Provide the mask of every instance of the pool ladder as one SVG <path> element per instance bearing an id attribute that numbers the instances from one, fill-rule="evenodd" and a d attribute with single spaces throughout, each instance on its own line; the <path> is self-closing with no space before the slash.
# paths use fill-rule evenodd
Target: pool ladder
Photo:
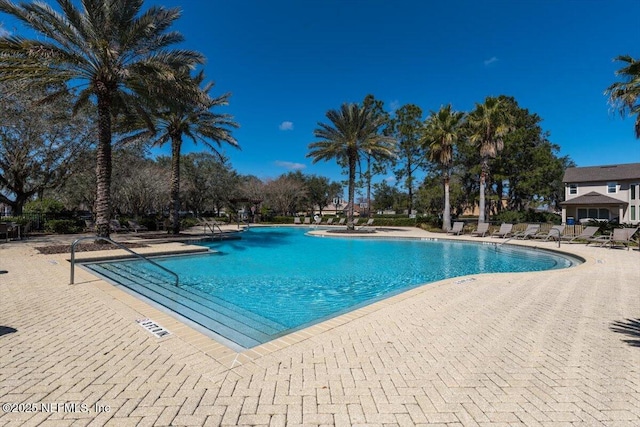
<path id="1" fill-rule="evenodd" d="M 75 247 L 80 241 L 92 239 L 97 241 L 100 240 L 108 242 L 128 252 L 136 257 L 145 261 L 174 276 L 175 280 L 175 286 L 179 286 L 179 276 L 174 272 L 162 266 L 148 258 L 138 253 L 133 251 L 125 246 L 109 238 L 96 236 L 89 236 L 77 239 L 72 243 L 71 248 L 71 259 L 70 284 L 74 284 L 75 260 Z"/>

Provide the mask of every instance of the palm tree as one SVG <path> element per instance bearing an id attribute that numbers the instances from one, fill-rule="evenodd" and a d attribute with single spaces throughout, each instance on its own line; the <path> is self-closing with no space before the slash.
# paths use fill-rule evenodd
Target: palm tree
<path id="1" fill-rule="evenodd" d="M 609 99 L 612 106 L 618 110 L 623 117 L 628 112 L 630 116 L 636 114 L 635 129 L 636 138 L 640 139 L 640 60 L 636 60 L 627 54 L 623 56 L 619 56 L 614 59 L 628 64 L 616 72 L 616 75 L 622 77 L 624 81 L 615 83 L 608 87 L 605 93 L 609 95 Z"/>
<path id="2" fill-rule="evenodd" d="M 362 156 L 369 154 L 381 158 L 389 158 L 394 156 L 395 142 L 393 138 L 379 134 L 379 130 L 384 122 L 384 117 L 374 115 L 372 109 L 366 106 L 345 103 L 339 110 L 329 110 L 325 115 L 332 124 L 318 123 L 319 128 L 314 131 L 315 137 L 321 139 L 308 145 L 310 150 L 306 157 L 313 157 L 313 163 L 323 160 L 336 159 L 339 164 L 346 165 L 348 169 L 348 198 L 347 229 L 354 230 L 353 220 L 356 166 Z"/>
<path id="3" fill-rule="evenodd" d="M 111 151 L 113 118 L 125 108 L 135 110 L 133 104 L 138 96 L 177 100 L 194 94 L 191 87 L 181 87 L 174 77 L 177 72 L 182 72 L 204 62 L 203 56 L 196 52 L 185 50 L 169 50 L 168 46 L 183 41 L 179 33 L 167 30 L 180 15 L 179 9 L 152 6 L 140 14 L 143 0 L 81 0 L 79 9 L 72 0 L 56 0 L 63 13 L 56 11 L 44 2 L 15 4 L 9 0 L 0 0 L 0 11 L 14 16 L 40 35 L 32 41 L 19 36 L 5 35 L 0 37 L 0 81 L 15 81 L 25 85 L 36 83 L 48 85 L 58 83 L 78 85 L 81 89 L 77 99 L 77 108 L 93 100 L 97 103 L 98 122 L 97 151 L 96 225 L 98 236 L 108 237 L 111 211 L 110 187 L 111 183 Z"/>
<path id="4" fill-rule="evenodd" d="M 180 204 L 180 162 L 182 141 L 186 137 L 196 143 L 200 142 L 213 151 L 219 154 L 212 141 L 219 147 L 223 141 L 239 149 L 237 141 L 233 138 L 228 128 L 238 128 L 239 126 L 233 119 L 231 115 L 214 113 L 210 110 L 215 107 L 228 105 L 229 93 L 212 99 L 208 95 L 214 84 L 209 82 L 202 89 L 205 101 L 175 104 L 155 109 L 150 115 L 152 122 L 152 132 L 160 134 L 152 140 L 152 145 L 164 145 L 167 141 L 171 142 L 170 215 L 170 220 L 173 234 L 178 234 L 180 230 L 179 212 Z M 204 80 L 204 74 L 201 72 L 191 79 L 194 86 L 199 88 Z"/>
<path id="5" fill-rule="evenodd" d="M 493 97 L 487 97 L 483 104 L 476 104 L 476 108 L 467 117 L 467 122 L 470 132 L 469 139 L 471 143 L 477 145 L 479 148 L 481 159 L 480 189 L 479 210 L 479 223 L 485 223 L 485 190 L 486 180 L 489 174 L 489 159 L 494 158 L 504 147 L 503 137 L 511 131 L 513 119 L 507 108 L 505 103 L 499 98 Z"/>
<path id="6" fill-rule="evenodd" d="M 454 148 L 461 135 L 461 126 L 464 113 L 452 111 L 451 105 L 444 106 L 437 112 L 432 111 L 426 122 L 425 137 L 424 135 L 423 144 L 428 146 L 428 153 L 429 159 L 439 164 L 442 169 L 442 173 L 444 188 L 443 230 L 448 231 L 451 227 L 451 219 L 449 190 L 450 172 L 453 161 Z"/>

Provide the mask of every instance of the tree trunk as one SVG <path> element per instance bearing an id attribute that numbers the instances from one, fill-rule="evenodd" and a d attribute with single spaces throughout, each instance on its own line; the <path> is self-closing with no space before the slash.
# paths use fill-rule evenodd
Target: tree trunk
<path id="1" fill-rule="evenodd" d="M 171 165 L 170 199 L 170 222 L 172 226 L 171 230 L 172 234 L 179 234 L 180 230 L 180 217 L 179 219 L 180 201 L 179 195 L 180 189 L 180 163 L 181 139 L 181 135 L 171 135 L 171 148 L 172 152 Z"/>
<path id="2" fill-rule="evenodd" d="M 98 128 L 99 134 L 97 150 L 96 178 L 97 182 L 96 191 L 95 211 L 96 215 L 96 230 L 97 236 L 109 238 L 110 234 L 110 229 L 109 225 L 111 213 L 110 191 L 112 164 L 111 129 L 111 98 L 106 88 L 99 88 L 97 95 L 98 103 Z"/>
<path id="3" fill-rule="evenodd" d="M 479 214 L 478 223 L 486 223 L 486 214 L 485 193 L 486 177 L 487 163 L 488 161 L 485 157 L 482 162 L 482 168 L 480 178 L 480 187 L 479 210 Z"/>
<path id="4" fill-rule="evenodd" d="M 448 173 L 445 170 L 444 175 L 444 201 L 443 224 L 443 228 L 442 226 L 443 231 L 449 231 L 451 228 L 451 221 L 449 188 L 450 186 Z"/>
<path id="5" fill-rule="evenodd" d="M 367 217 L 372 217 L 371 212 L 371 183 L 372 179 L 371 172 L 371 157 L 370 153 L 367 157 L 367 208 L 366 213 L 367 211 Z"/>
<path id="6" fill-rule="evenodd" d="M 356 154 L 353 149 L 348 151 L 350 151 L 348 160 L 349 164 L 349 172 L 348 195 L 347 225 L 347 230 L 354 230 L 355 228 L 353 223 L 354 217 L 354 204 L 355 186 L 356 164 Z"/>

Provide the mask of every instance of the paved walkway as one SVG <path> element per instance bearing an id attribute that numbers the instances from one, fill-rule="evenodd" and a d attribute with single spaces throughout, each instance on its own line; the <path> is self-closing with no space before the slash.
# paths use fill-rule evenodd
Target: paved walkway
<path id="1" fill-rule="evenodd" d="M 77 285 L 69 285 L 68 255 L 40 255 L 32 248 L 42 243 L 32 240 L 0 244 L 0 268 L 10 272 L 0 276 L 0 403 L 10 403 L 0 410 L 0 425 L 63 426 L 336 425 L 529 426 L 640 426 L 640 252 L 562 245 L 588 261 L 576 268 L 535 273 L 476 275 L 433 283 L 252 350 L 238 354 L 84 271 L 76 272 Z M 149 316 L 173 333 L 157 339 L 134 321 Z M 427 238 L 442 237 L 417 230 L 399 232 Z M 527 243 L 555 249 L 553 243 Z"/>

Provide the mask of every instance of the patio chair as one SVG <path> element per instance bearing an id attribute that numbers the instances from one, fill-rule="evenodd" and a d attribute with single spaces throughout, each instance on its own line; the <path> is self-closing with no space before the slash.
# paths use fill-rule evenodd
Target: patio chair
<path id="1" fill-rule="evenodd" d="M 128 231 L 127 227 L 121 225 L 119 221 L 115 219 L 111 219 L 113 220 L 110 220 L 109 225 L 111 231 L 116 233 L 120 232 L 124 232 Z"/>
<path id="2" fill-rule="evenodd" d="M 476 230 L 471 232 L 471 236 L 481 237 L 485 237 L 489 230 L 489 223 L 481 223 L 477 226 Z"/>
<path id="3" fill-rule="evenodd" d="M 497 237 L 504 238 L 509 237 L 512 233 L 513 224 L 509 223 L 503 223 L 498 231 L 492 233 L 491 237 Z"/>
<path id="4" fill-rule="evenodd" d="M 554 225 L 546 232 L 538 233 L 531 237 L 538 239 L 544 239 L 545 241 L 552 240 L 558 240 L 562 235 L 565 229 L 565 225 Z"/>
<path id="5" fill-rule="evenodd" d="M 346 218 L 342 217 L 344 218 L 340 218 L 337 224 L 338 225 L 344 225 L 345 223 Z"/>
<path id="6" fill-rule="evenodd" d="M 135 230 L 133 231 L 137 233 L 140 229 L 140 231 L 148 231 L 148 229 L 146 226 L 142 225 L 141 225 L 135 221 L 131 220 L 129 220 L 128 223 L 129 228 Z"/>
<path id="7" fill-rule="evenodd" d="M 314 217 L 314 224 L 315 226 L 319 226 L 321 224 L 322 220 L 323 219 L 319 216 L 317 215 L 315 216 Z"/>
<path id="8" fill-rule="evenodd" d="M 464 222 L 458 221 L 454 222 L 453 226 L 447 231 L 447 235 L 448 234 L 460 235 L 462 233 L 464 226 Z"/>
<path id="9" fill-rule="evenodd" d="M 303 222 L 306 225 L 310 225 L 311 223 L 311 218 L 305 216 Z"/>
<path id="10" fill-rule="evenodd" d="M 626 246 L 627 250 L 629 250 L 629 245 L 632 241 L 632 236 L 637 232 L 638 228 L 615 228 L 612 234 L 599 236 L 595 238 L 589 239 L 587 245 L 590 243 L 600 243 L 600 247 L 609 245 L 609 249 L 615 246 Z"/>
<path id="11" fill-rule="evenodd" d="M 541 225 L 537 224 L 528 224 L 525 230 L 514 234 L 513 237 L 519 239 L 525 239 L 533 237 L 539 230 Z"/>
<path id="12" fill-rule="evenodd" d="M 359 227 L 358 230 L 362 230 L 366 228 L 371 228 L 374 222 L 374 218 L 369 218 L 371 219 L 368 219 L 367 223 Z"/>
<path id="13" fill-rule="evenodd" d="M 593 238 L 594 234 L 600 229 L 596 226 L 589 226 L 585 227 L 581 233 L 577 235 L 573 234 L 569 234 L 561 236 L 561 240 L 567 240 L 567 243 L 579 243 L 579 241 L 587 240 Z"/>
<path id="14" fill-rule="evenodd" d="M 360 218 L 358 217 L 356 218 L 354 218 L 353 221 L 353 226 L 356 227 L 358 225 Z"/>
<path id="15" fill-rule="evenodd" d="M 334 218 L 332 217 L 330 218 L 328 218 L 326 224 L 324 225 L 332 225 L 332 224 L 334 220 Z"/>
<path id="16" fill-rule="evenodd" d="M 294 224 L 297 225 L 301 225 L 301 222 L 300 217 L 294 217 Z"/>

